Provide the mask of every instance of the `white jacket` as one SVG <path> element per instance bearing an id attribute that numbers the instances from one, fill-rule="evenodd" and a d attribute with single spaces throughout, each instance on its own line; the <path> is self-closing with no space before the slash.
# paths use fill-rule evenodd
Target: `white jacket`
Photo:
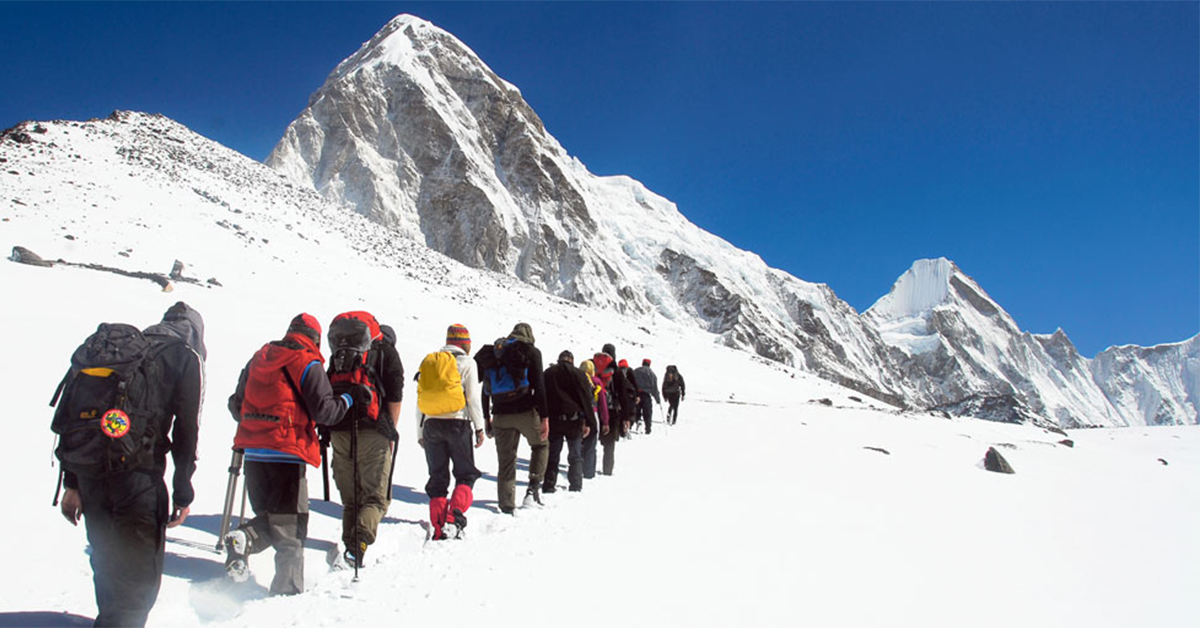
<path id="1" fill-rule="evenodd" d="M 417 440 L 423 439 L 424 422 L 428 419 L 470 420 L 476 430 L 483 430 L 485 426 L 482 413 L 480 381 L 477 372 L 477 367 L 473 359 L 460 347 L 453 345 L 446 345 L 438 351 L 448 352 L 455 356 L 467 403 L 465 407 L 456 412 L 439 415 L 427 416 L 420 411 L 419 404 L 414 404 L 417 414 Z"/>

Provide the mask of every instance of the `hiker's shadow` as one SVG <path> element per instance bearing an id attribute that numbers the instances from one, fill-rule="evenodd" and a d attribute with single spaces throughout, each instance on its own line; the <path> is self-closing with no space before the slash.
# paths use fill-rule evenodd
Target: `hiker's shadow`
<path id="1" fill-rule="evenodd" d="M 25 612 L 0 612 L 0 628 L 60 628 L 93 626 L 93 619 L 65 612 L 35 611 Z"/>

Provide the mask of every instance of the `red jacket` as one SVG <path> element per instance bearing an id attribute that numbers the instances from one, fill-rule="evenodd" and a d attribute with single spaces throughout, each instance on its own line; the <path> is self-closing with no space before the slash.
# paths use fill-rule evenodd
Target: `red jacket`
<path id="1" fill-rule="evenodd" d="M 236 449 L 268 449 L 296 456 L 313 466 L 320 465 L 320 449 L 315 423 L 309 416 L 301 389 L 305 376 L 325 378 L 322 356 L 312 341 L 301 333 L 289 333 L 282 341 L 265 344 L 254 356 L 243 372 L 235 398 L 241 398 L 239 423 L 234 443 Z"/>

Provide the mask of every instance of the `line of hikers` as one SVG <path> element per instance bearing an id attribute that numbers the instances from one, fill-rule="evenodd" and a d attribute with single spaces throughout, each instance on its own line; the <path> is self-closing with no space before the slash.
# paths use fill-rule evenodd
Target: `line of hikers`
<path id="1" fill-rule="evenodd" d="M 283 338 L 263 345 L 244 367 L 227 405 L 237 423 L 230 485 L 218 546 L 225 548 L 227 572 L 237 581 L 248 577 L 246 556 L 274 547 L 276 571 L 269 590 L 273 595 L 303 592 L 303 548 L 308 526 L 307 466 L 331 468 L 343 505 L 342 562 L 358 571 L 389 507 L 405 378 L 393 330 L 365 311 L 337 315 L 329 326 L 329 366 L 325 369 L 319 321 L 307 313 L 294 316 Z M 103 324 L 77 350 L 51 404 L 57 406 L 51 429 L 60 436 L 56 451 L 62 470 L 61 512 L 74 525 L 83 515 L 90 543 L 98 613 L 95 625 L 144 625 L 157 596 L 162 572 L 166 528 L 183 524 L 194 495 L 191 485 L 204 387 L 204 326 L 200 314 L 181 301 L 170 308 L 161 322 L 142 331 L 129 325 Z M 610 344 L 576 366 L 573 353 L 565 351 L 546 369 L 529 324 L 518 322 L 511 333 L 471 355 L 471 334 L 462 324 L 449 326 L 444 347 L 425 356 L 417 373 L 416 436 L 427 460 L 431 539 L 462 538 L 479 472 L 473 454 L 488 436 L 497 442 L 499 510 L 510 515 L 516 508 L 516 465 L 522 436 L 531 448 L 528 488 L 522 506 L 540 507 L 543 494 L 556 492 L 562 447 L 567 444 L 567 490 L 577 491 L 597 473 L 597 442 L 604 449 L 600 474 L 613 474 L 616 443 L 638 423 L 651 433 L 654 402 L 668 401 L 667 424 L 674 424 L 687 389 L 676 366 L 668 366 L 661 388 L 647 358 L 639 369 L 631 369 Z M 243 467 L 253 517 L 227 533 L 235 476 Z M 171 499 L 163 481 L 166 453 L 171 453 L 175 469 Z"/>

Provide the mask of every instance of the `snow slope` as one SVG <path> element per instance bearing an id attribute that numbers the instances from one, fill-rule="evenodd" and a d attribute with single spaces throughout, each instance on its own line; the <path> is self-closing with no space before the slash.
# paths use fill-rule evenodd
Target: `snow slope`
<path id="1" fill-rule="evenodd" d="M 192 517 L 170 532 L 162 591 L 149 623 L 159 626 L 231 626 L 483 623 L 503 625 L 566 621 L 585 626 L 635 625 L 1180 626 L 1200 623 L 1194 593 L 1199 585 L 1200 433 L 1194 427 L 1072 430 L 1073 448 L 1058 443 L 1064 436 L 1035 427 L 904 413 L 798 370 L 725 347 L 715 335 L 662 318 L 635 318 L 550 297 L 508 277 L 465 267 L 421 246 L 392 241 L 382 228 L 161 117 L 122 113 L 107 121 L 43 123 L 32 144 L 0 142 L 0 247 L 25 246 L 47 258 L 166 273 L 177 258 L 191 277 L 217 279 L 221 286 L 177 283 L 170 294 L 148 281 L 71 267 L 42 268 L 0 261 L 0 342 L 9 358 L 4 369 L 10 447 L 0 461 L 6 479 L 0 625 L 28 625 L 47 618 L 62 625 L 94 614 L 86 539 L 49 505 L 55 479 L 47 403 L 73 349 L 102 320 L 151 325 L 175 300 L 183 299 L 203 312 L 207 325 L 207 391 Z M 476 453 L 483 471 L 465 542 L 426 543 L 423 455 L 403 426 L 391 509 L 359 583 L 325 566 L 325 553 L 339 537 L 339 507 L 313 499 L 304 595 L 283 599 L 263 598 L 274 567 L 269 552 L 251 559 L 255 582 L 233 587 L 222 576 L 221 557 L 204 549 L 214 544 L 234 426 L 223 406 L 245 361 L 262 342 L 279 337 L 294 313 L 307 310 L 326 323 L 339 311 L 366 307 L 398 330 L 400 354 L 411 371 L 423 354 L 441 346 L 446 324 L 464 323 L 478 343 L 502 335 L 519 319 L 531 323 L 544 355 L 569 347 L 581 356 L 611 340 L 622 357 L 679 365 L 690 386 L 678 425 L 618 444 L 616 475 L 588 482 L 583 493 L 549 495 L 547 508 L 505 517 L 495 512 L 495 452 L 490 441 Z M 996 446 L 1016 468 L 1016 475 L 993 475 L 978 466 L 988 446 Z M 310 495 L 320 496 L 319 472 L 309 474 Z M 403 417 L 412 421 L 411 386 Z"/>

